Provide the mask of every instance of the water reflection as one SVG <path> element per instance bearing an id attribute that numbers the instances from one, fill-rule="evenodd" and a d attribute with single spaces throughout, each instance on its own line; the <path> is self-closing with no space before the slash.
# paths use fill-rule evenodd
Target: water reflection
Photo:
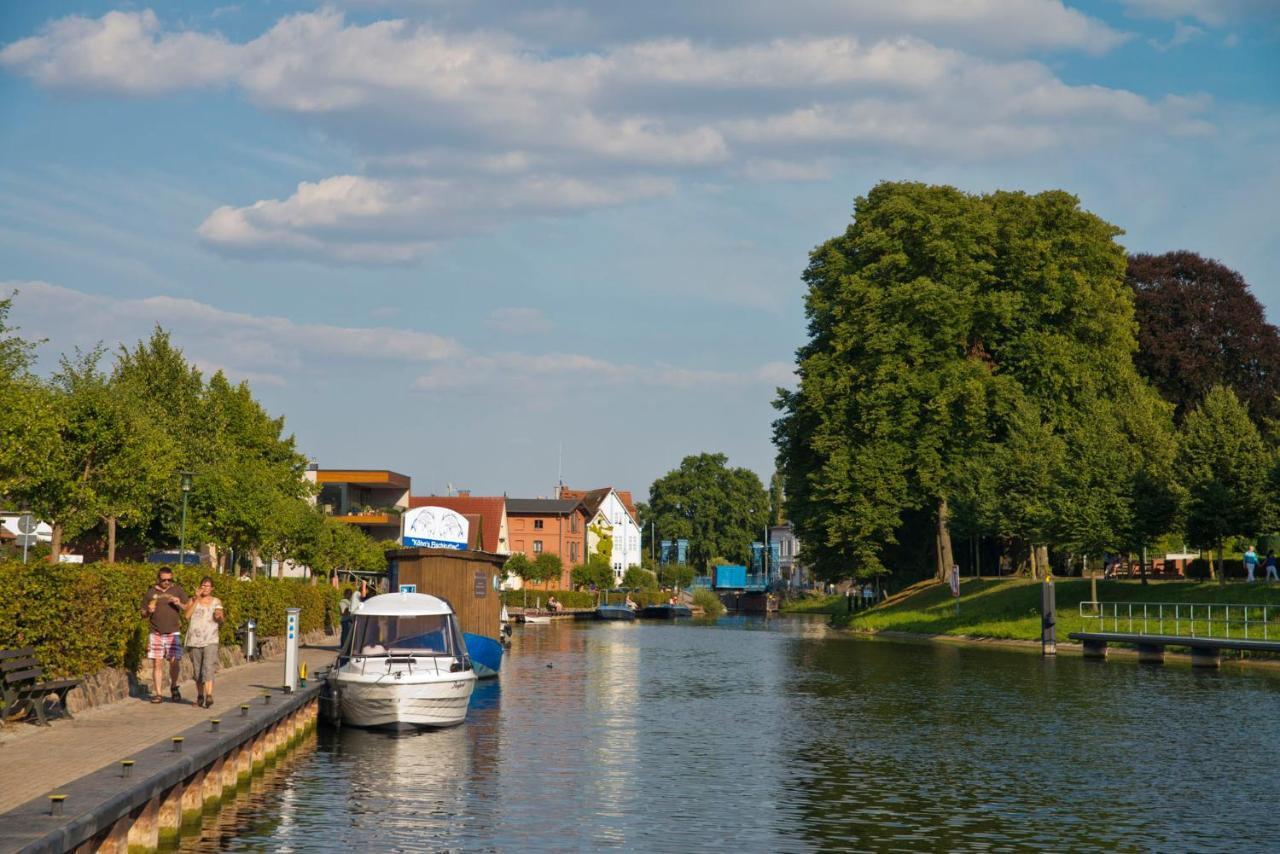
<path id="1" fill-rule="evenodd" d="M 831 636 L 817 619 L 734 618 L 717 624 L 554 624 L 517 632 L 500 681 L 478 688 L 465 726 L 401 739 L 349 729 L 321 733 L 314 752 L 301 757 L 223 815 L 193 848 L 410 850 L 519 848 L 665 850 L 970 849 L 1171 850 L 1270 849 L 1280 837 L 1280 821 L 1269 807 L 1280 726 L 1279 679 L 1267 673 L 1140 668 L 1126 661 L 1099 663 L 964 647 L 870 641 Z"/>

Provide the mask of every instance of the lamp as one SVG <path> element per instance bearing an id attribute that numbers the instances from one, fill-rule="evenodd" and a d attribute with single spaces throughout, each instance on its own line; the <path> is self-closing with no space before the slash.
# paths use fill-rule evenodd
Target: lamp
<path id="1" fill-rule="evenodd" d="M 180 565 L 185 566 L 185 530 L 187 518 L 187 514 L 188 496 L 191 490 L 193 473 L 189 471 L 182 471 L 180 474 L 180 483 L 182 495 L 182 510 L 181 533 L 180 560 Z"/>

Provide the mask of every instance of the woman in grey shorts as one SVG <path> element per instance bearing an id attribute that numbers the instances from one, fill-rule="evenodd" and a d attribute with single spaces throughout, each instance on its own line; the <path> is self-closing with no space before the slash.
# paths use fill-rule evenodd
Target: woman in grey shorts
<path id="1" fill-rule="evenodd" d="M 184 610 L 189 621 L 186 639 L 186 650 L 192 662 L 197 688 L 197 705 L 206 708 L 211 708 L 213 704 L 213 683 L 218 661 L 219 628 L 224 619 L 223 605 L 219 599 L 213 596 L 213 581 L 207 576 L 202 579 L 197 592 L 189 601 Z"/>

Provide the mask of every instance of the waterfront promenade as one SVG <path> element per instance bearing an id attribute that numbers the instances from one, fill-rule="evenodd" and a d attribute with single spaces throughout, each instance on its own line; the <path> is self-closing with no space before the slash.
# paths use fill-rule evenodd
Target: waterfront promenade
<path id="1" fill-rule="evenodd" d="M 37 796 L 169 738 L 206 719 L 232 716 L 241 704 L 260 697 L 266 690 L 279 690 L 283 680 L 283 655 L 225 670 L 217 676 L 214 708 L 205 710 L 194 706 L 195 688 L 193 680 L 182 684 L 183 703 L 154 704 L 134 698 L 79 712 L 74 719 L 56 718 L 48 728 L 13 722 L 0 729 L 0 822 L 4 821 L 3 814 Z M 311 672 L 333 661 L 335 647 L 305 646 L 300 651 L 300 658 Z"/>

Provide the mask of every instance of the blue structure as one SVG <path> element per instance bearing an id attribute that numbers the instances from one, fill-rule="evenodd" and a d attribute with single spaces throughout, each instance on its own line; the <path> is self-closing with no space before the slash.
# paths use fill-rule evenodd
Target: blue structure
<path id="1" fill-rule="evenodd" d="M 781 563 L 781 544 L 777 542 L 770 542 L 766 553 L 764 542 L 756 541 L 751 544 L 751 562 L 750 567 L 753 574 L 774 577 L 778 576 Z M 762 562 L 767 553 L 767 563 L 765 567 Z"/>
<path id="2" fill-rule="evenodd" d="M 670 540 L 662 540 L 660 545 L 659 558 L 660 565 L 684 565 L 688 563 L 689 541 L 685 538 Z"/>

